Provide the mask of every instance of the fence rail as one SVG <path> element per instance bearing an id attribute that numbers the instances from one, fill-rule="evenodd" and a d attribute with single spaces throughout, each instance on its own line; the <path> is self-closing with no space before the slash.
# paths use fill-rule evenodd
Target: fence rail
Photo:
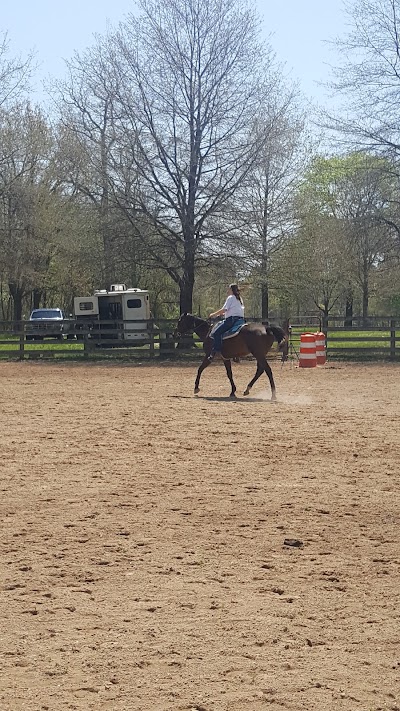
<path id="1" fill-rule="evenodd" d="M 39 327 L 34 331 L 32 322 L 24 321 L 19 323 L 0 321 L 0 358 L 27 359 L 50 358 L 70 358 L 87 360 L 91 359 L 124 357 L 146 359 L 181 358 L 200 357 L 201 344 L 196 336 L 182 337 L 178 342 L 174 335 L 177 320 L 167 319 L 153 319 L 146 321 L 101 321 L 91 325 L 69 320 L 62 323 L 61 332 L 44 331 Z M 354 318 L 352 327 L 344 326 L 344 317 L 330 317 L 322 324 L 318 318 L 305 316 L 290 322 L 290 354 L 295 359 L 298 355 L 301 333 L 323 330 L 326 337 L 328 359 L 386 359 L 394 361 L 400 358 L 400 319 L 385 317 L 371 317 L 365 326 L 360 318 Z M 253 318 L 248 320 L 261 321 Z"/>

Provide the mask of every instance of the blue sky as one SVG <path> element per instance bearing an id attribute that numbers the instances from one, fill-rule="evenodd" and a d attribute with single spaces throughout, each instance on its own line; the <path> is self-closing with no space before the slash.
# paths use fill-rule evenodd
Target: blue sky
<path id="1" fill-rule="evenodd" d="M 93 33 L 104 33 L 108 25 L 115 25 L 136 6 L 132 0 L 70 0 L 61 3 L 54 0 L 15 0 L 4 4 L 0 12 L 0 31 L 8 31 L 13 54 L 26 53 L 34 49 L 39 67 L 36 79 L 37 95 L 41 98 L 40 89 L 41 80 L 49 75 L 60 77 L 64 72 L 63 59 L 71 57 L 74 50 L 81 51 L 91 44 Z M 320 103 L 326 102 L 326 92 L 316 84 L 329 78 L 328 63 L 335 64 L 335 55 L 325 41 L 344 33 L 346 28 L 342 0 L 286 0 L 282 3 L 275 0 L 256 0 L 257 10 L 264 20 L 264 37 L 268 38 L 280 61 L 285 63 L 287 71 L 293 79 L 298 79 L 303 92 L 309 97 Z"/>

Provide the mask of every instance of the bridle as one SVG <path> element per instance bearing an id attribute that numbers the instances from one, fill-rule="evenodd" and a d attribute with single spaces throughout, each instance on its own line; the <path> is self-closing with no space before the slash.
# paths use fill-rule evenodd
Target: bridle
<path id="1" fill-rule="evenodd" d="M 183 332 L 179 331 L 178 325 L 175 331 L 175 337 L 177 337 L 179 338 L 185 335 L 189 335 L 193 333 L 193 328 L 190 328 L 186 330 Z M 194 319 L 194 315 L 193 318 L 193 327 L 195 324 Z"/>
<path id="2" fill-rule="evenodd" d="M 179 338 L 185 335 L 191 335 L 196 332 L 196 319 L 199 318 L 191 314 L 191 318 L 193 322 L 192 326 L 189 328 L 183 333 L 179 331 L 178 326 L 175 331 L 175 335 L 178 339 Z M 211 323 L 210 319 L 205 320 L 201 319 L 201 321 L 203 321 L 208 324 L 209 329 L 210 329 L 212 324 Z"/>

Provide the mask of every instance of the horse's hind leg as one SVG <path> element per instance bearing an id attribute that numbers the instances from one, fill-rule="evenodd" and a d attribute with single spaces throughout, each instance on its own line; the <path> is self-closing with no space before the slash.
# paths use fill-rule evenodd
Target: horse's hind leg
<path id="1" fill-rule="evenodd" d="M 256 373 L 252 380 L 248 384 L 246 389 L 243 394 L 245 395 L 245 396 L 250 394 L 250 391 L 254 384 L 259 378 L 261 376 L 265 369 L 265 364 L 258 361 L 257 362 L 257 368 Z"/>
<path id="2" fill-rule="evenodd" d="M 227 375 L 229 380 L 231 384 L 231 391 L 230 396 L 231 398 L 235 398 L 236 388 L 233 378 L 232 369 L 230 360 L 224 360 L 224 363 Z"/>
<path id="3" fill-rule="evenodd" d="M 201 375 L 205 368 L 209 365 L 210 365 L 210 361 L 208 360 L 208 356 L 205 356 L 198 370 L 195 382 L 194 393 L 197 394 L 200 390 L 199 386 Z"/>
<path id="4" fill-rule="evenodd" d="M 265 367 L 264 365 L 265 372 L 268 378 L 270 383 L 272 396 L 271 397 L 271 401 L 275 401 L 277 400 L 276 393 L 276 389 L 275 385 L 271 368 L 266 359 L 265 361 Z"/>

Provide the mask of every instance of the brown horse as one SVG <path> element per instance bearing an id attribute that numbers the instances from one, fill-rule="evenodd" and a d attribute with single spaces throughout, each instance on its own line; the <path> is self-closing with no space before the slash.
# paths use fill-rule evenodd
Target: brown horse
<path id="1" fill-rule="evenodd" d="M 224 340 L 222 346 L 222 354 L 227 375 L 231 385 L 230 397 L 235 398 L 236 388 L 232 374 L 231 359 L 253 354 L 257 361 L 257 367 L 256 374 L 247 386 L 244 395 L 248 395 L 250 390 L 264 371 L 269 379 L 272 395 L 271 400 L 276 401 L 276 390 L 271 369 L 266 359 L 266 355 L 270 350 L 275 340 L 278 342 L 279 348 L 284 354 L 287 347 L 287 341 L 284 331 L 279 327 L 270 325 L 266 326 L 260 323 L 246 323 L 237 335 Z M 195 394 L 199 392 L 199 385 L 202 372 L 210 363 L 208 357 L 212 350 L 213 340 L 210 336 L 211 327 L 209 322 L 191 314 L 185 313 L 179 317 L 176 332 L 176 337 L 193 331 L 203 342 L 203 347 L 206 355 L 198 370 L 194 390 Z"/>

